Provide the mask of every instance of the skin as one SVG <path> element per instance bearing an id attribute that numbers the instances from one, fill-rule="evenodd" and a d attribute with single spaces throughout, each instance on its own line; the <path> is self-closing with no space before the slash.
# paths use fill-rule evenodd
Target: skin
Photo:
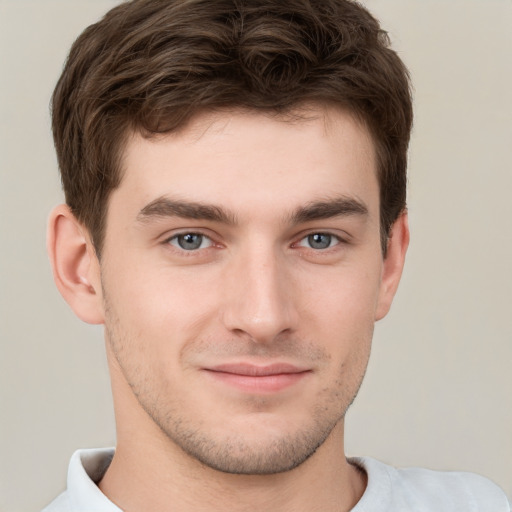
<path id="1" fill-rule="evenodd" d="M 403 214 L 394 224 L 386 257 L 382 256 L 379 228 L 379 192 L 373 143 L 366 129 L 343 110 L 317 108 L 307 119 L 292 121 L 250 112 L 203 114 L 178 133 L 147 139 L 134 133 L 127 142 L 122 183 L 110 196 L 102 261 L 97 260 L 87 232 L 64 206 L 56 207 L 50 220 L 49 248 L 58 287 L 78 315 L 85 321 L 104 324 L 115 406 L 118 442 L 115 456 L 99 487 L 122 510 L 186 511 L 218 510 L 349 511 L 364 493 L 365 476 L 343 458 L 344 417 L 360 386 L 369 358 L 374 322 L 386 315 L 399 282 L 408 242 L 407 216 Z"/>

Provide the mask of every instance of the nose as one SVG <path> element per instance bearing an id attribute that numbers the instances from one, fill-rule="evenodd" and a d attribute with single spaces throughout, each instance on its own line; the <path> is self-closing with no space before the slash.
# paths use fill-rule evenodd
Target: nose
<path id="1" fill-rule="evenodd" d="M 259 343 L 270 343 L 285 333 L 289 334 L 296 330 L 298 318 L 294 294 L 291 269 L 287 266 L 285 256 L 277 254 L 274 250 L 261 248 L 251 251 L 237 258 L 236 262 L 231 266 L 225 280 L 225 297 L 223 317 L 225 327 L 231 332 L 239 336 L 246 336 L 253 341 Z"/>

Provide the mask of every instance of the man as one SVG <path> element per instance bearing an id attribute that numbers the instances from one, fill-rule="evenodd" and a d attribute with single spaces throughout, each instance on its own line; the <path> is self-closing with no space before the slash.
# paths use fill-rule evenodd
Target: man
<path id="1" fill-rule="evenodd" d="M 248 510 L 310 511 L 511 510 L 502 491 L 477 475 L 394 469 L 371 459 L 345 459 L 343 448 L 345 412 L 357 394 L 368 362 L 374 322 L 386 315 L 398 285 L 409 240 L 405 199 L 406 155 L 413 115 L 407 72 L 373 17 L 357 3 L 344 0 L 235 1 L 231 0 L 134 0 L 111 10 L 101 22 L 88 28 L 75 43 L 53 97 L 53 129 L 67 204 L 55 208 L 50 219 L 48 245 L 57 287 L 80 319 L 104 326 L 117 425 L 117 450 L 78 451 L 71 459 L 67 490 L 45 511 L 146 510 L 157 511 Z"/>

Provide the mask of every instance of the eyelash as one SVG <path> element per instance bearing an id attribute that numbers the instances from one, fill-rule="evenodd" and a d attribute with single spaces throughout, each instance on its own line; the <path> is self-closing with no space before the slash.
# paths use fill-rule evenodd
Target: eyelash
<path id="1" fill-rule="evenodd" d="M 193 253 L 198 251 L 201 249 L 208 249 L 214 246 L 215 244 L 214 240 L 209 236 L 199 231 L 187 231 L 175 234 L 163 241 L 164 244 L 173 246 L 173 248 L 181 252 L 186 253 Z M 188 236 L 194 236 L 201 237 L 201 242 L 199 247 L 190 249 L 183 248 L 173 244 L 172 242 L 176 241 L 178 245 L 180 243 L 178 241 L 180 237 L 185 237 Z M 206 239 L 209 241 L 208 247 L 201 247 Z"/>
<path id="2" fill-rule="evenodd" d="M 300 247 L 305 247 L 313 250 L 316 252 L 323 252 L 333 248 L 343 243 L 347 243 L 341 237 L 329 232 L 318 231 L 308 233 L 304 236 L 297 242 L 293 245 Z M 315 243 L 311 239 L 316 236 L 319 237 L 329 237 L 329 243 L 327 247 L 319 248 L 311 247 L 311 243 Z M 302 242 L 308 240 L 309 246 L 302 245 Z M 333 245 L 332 242 L 336 242 Z"/>
<path id="3" fill-rule="evenodd" d="M 172 246 L 175 250 L 191 256 L 201 250 L 206 250 L 215 246 L 216 244 L 212 237 L 200 231 L 186 231 L 177 233 L 167 238 L 163 241 L 163 244 Z M 339 236 L 327 231 L 313 231 L 304 235 L 296 242 L 291 245 L 292 248 L 300 248 L 300 247 L 312 250 L 317 253 L 326 252 L 336 247 L 341 244 L 348 244 L 347 240 Z M 182 237 L 186 237 L 187 236 L 192 236 L 201 237 L 200 243 L 198 247 L 194 247 L 187 249 L 181 246 L 178 240 Z M 329 237 L 329 245 L 326 247 L 311 247 L 312 242 L 311 238 L 316 236 Z M 209 242 L 207 247 L 201 247 L 205 241 Z M 303 245 L 304 240 L 308 242 L 309 246 Z M 176 244 L 171 242 L 176 241 Z"/>

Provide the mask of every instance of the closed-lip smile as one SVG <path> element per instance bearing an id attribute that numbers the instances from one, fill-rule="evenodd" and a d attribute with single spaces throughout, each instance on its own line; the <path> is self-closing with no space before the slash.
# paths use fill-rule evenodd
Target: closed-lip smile
<path id="1" fill-rule="evenodd" d="M 298 367 L 288 363 L 273 363 L 265 365 L 260 365 L 243 362 L 237 363 L 226 363 L 204 368 L 210 377 L 220 382 L 237 388 L 242 391 L 252 393 L 274 393 L 285 389 L 297 383 L 311 373 L 311 369 Z"/>

